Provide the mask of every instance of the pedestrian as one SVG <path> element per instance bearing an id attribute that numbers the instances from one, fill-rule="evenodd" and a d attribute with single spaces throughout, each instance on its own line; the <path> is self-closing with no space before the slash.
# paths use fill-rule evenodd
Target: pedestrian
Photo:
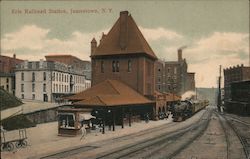
<path id="1" fill-rule="evenodd" d="M 81 141 L 83 137 L 84 139 L 86 135 L 86 131 L 85 124 L 83 124 L 81 128 L 81 131 L 82 135 L 80 139 Z"/>

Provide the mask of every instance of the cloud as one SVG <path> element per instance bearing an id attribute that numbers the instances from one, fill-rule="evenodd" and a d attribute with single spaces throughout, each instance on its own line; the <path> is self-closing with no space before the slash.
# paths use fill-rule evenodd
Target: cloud
<path id="1" fill-rule="evenodd" d="M 38 50 L 43 48 L 44 46 L 44 41 L 47 35 L 50 30 L 37 27 L 36 25 L 27 25 L 25 26 L 24 26 L 16 32 L 5 34 L 4 38 L 2 40 L 2 47 L 7 50 L 17 49 L 28 48 L 32 50 Z"/>
<path id="2" fill-rule="evenodd" d="M 15 32 L 9 33 L 4 35 L 1 41 L 2 48 L 1 51 L 6 53 L 6 55 L 12 56 L 13 52 L 17 53 L 18 58 L 33 60 L 38 60 L 38 58 L 44 58 L 45 55 L 52 54 L 70 54 L 78 57 L 85 60 L 89 60 L 90 52 L 90 42 L 93 37 L 97 37 L 98 40 L 102 34 L 102 32 L 106 32 L 107 30 L 103 30 L 92 33 L 83 33 L 78 31 L 74 31 L 67 39 L 63 40 L 56 38 L 49 38 L 48 34 L 49 34 L 50 30 L 48 29 L 42 28 L 35 25 L 26 25 Z"/>
<path id="3" fill-rule="evenodd" d="M 242 64 L 247 65 L 248 59 L 247 61 L 249 46 L 249 34 L 228 32 L 226 33 L 215 32 L 213 34 L 207 37 L 204 37 L 198 40 L 194 41 L 192 46 L 184 51 L 184 57 L 186 57 L 189 64 L 189 70 L 196 73 L 196 82 L 198 87 L 216 87 L 217 85 L 216 77 L 219 76 L 219 65 L 222 65 L 223 69 L 228 67 Z"/>
<path id="4" fill-rule="evenodd" d="M 236 55 L 233 57 L 239 58 L 243 58 L 248 55 L 249 45 L 249 34 L 237 33 L 229 32 L 225 33 L 215 32 L 213 34 L 207 37 L 204 37 L 200 39 L 193 42 L 192 46 L 191 46 L 185 50 L 185 52 L 186 56 L 191 57 L 193 58 L 189 59 L 193 62 L 202 62 L 205 60 L 210 60 L 227 56 L 231 58 L 231 55 Z"/>
<path id="5" fill-rule="evenodd" d="M 176 32 L 171 30 L 169 30 L 165 28 L 160 27 L 155 29 L 147 28 L 145 28 L 141 26 L 139 28 L 147 40 L 152 41 L 161 39 L 172 40 L 177 40 L 183 38 L 183 36 Z"/>

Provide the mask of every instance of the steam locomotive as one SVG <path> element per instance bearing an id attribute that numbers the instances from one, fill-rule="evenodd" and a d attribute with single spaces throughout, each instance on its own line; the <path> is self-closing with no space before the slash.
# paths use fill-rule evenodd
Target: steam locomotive
<path id="1" fill-rule="evenodd" d="M 185 101 L 181 101 L 175 105 L 174 106 L 172 110 L 173 117 L 173 121 L 183 121 L 190 117 L 194 114 L 196 113 L 204 108 L 209 105 L 209 101 L 207 100 L 183 100 Z"/>

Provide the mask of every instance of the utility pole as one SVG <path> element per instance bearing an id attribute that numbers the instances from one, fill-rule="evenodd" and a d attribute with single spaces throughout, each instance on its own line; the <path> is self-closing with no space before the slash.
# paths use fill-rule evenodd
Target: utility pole
<path id="1" fill-rule="evenodd" d="M 217 104 L 218 112 L 222 111 L 221 110 L 221 64 L 219 68 L 219 73 L 218 86 L 218 93 Z"/>

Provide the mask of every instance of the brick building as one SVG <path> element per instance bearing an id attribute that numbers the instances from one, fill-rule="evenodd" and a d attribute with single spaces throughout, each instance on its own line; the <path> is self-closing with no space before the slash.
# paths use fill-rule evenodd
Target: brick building
<path id="1" fill-rule="evenodd" d="M 242 65 L 241 66 L 237 65 L 229 68 L 224 69 L 224 100 L 230 100 L 231 98 L 231 84 L 234 82 L 238 82 L 246 80 L 250 80 L 250 67 L 249 67 Z"/>
<path id="2" fill-rule="evenodd" d="M 182 59 L 182 49 L 178 49 L 178 61 L 164 61 L 166 62 L 161 61 L 157 61 L 155 65 L 155 73 L 156 71 L 155 78 L 155 83 L 156 87 L 155 89 L 160 92 L 167 92 L 176 94 L 180 95 L 186 92 L 187 91 L 195 91 L 195 73 L 191 73 L 187 72 L 188 65 L 187 64 L 186 59 Z"/>
<path id="3" fill-rule="evenodd" d="M 119 80 L 123 82 L 138 92 L 143 95 L 150 96 L 154 94 L 155 87 L 154 70 L 154 63 L 157 59 L 157 58 L 153 51 L 143 36 L 132 17 L 127 11 L 125 11 L 120 13 L 120 18 L 119 18 L 106 36 L 104 33 L 98 47 L 95 39 L 92 40 L 91 45 L 92 74 L 92 85 L 95 85 L 107 79 Z"/>
<path id="4" fill-rule="evenodd" d="M 16 65 L 24 61 L 20 59 L 17 59 L 15 54 L 14 53 L 13 57 L 3 56 L 1 54 L 0 59 L 0 86 L 10 93 L 15 95 L 15 74 L 14 72 Z"/>

